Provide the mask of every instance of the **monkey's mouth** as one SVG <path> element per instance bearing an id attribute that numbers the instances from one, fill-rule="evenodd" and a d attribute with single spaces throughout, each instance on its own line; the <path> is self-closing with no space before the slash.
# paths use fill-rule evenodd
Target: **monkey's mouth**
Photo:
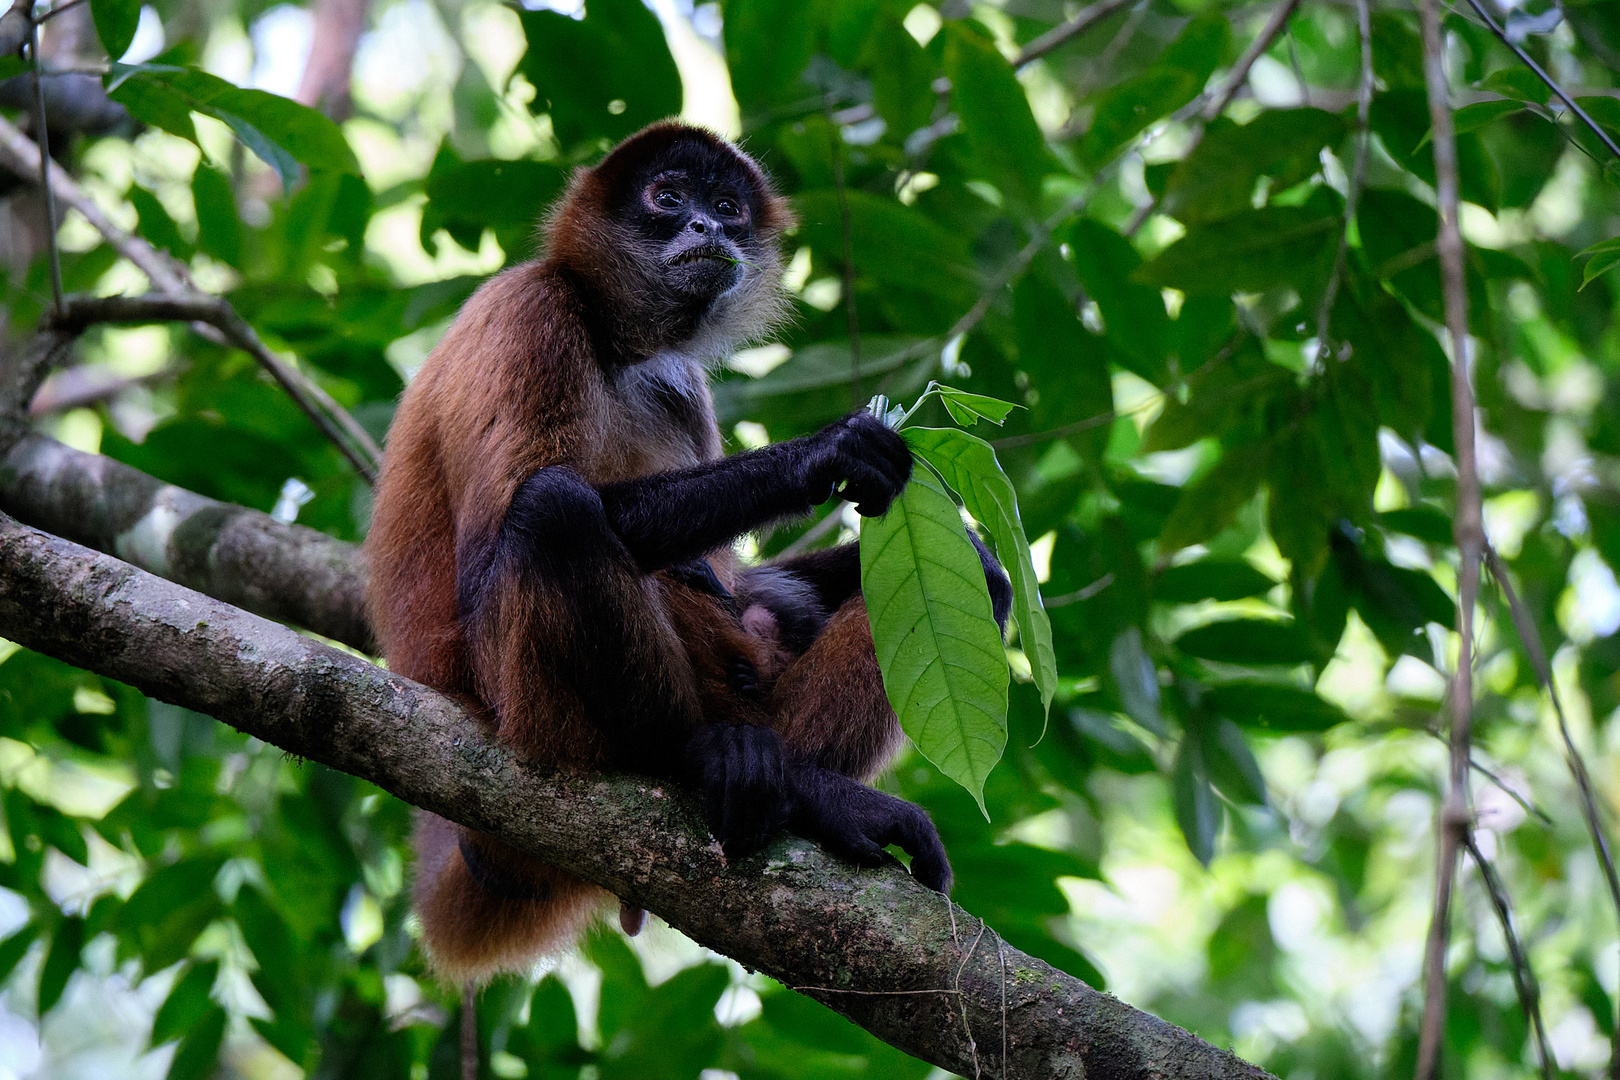
<path id="1" fill-rule="evenodd" d="M 686 265 L 700 261 L 709 261 L 735 265 L 739 261 L 718 245 L 705 245 L 682 251 L 668 260 L 667 265 L 674 266 Z"/>

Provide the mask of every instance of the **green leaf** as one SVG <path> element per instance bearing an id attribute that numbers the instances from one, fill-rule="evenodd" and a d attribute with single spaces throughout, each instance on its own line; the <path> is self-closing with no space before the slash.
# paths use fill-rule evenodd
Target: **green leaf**
<path id="1" fill-rule="evenodd" d="M 1227 448 L 1218 462 L 1206 473 L 1183 488 L 1159 536 L 1161 550 L 1168 554 L 1215 536 L 1235 518 L 1239 510 L 1253 498 L 1262 480 L 1264 467 L 1270 459 L 1270 447 L 1263 442 Z"/>
<path id="2" fill-rule="evenodd" d="M 175 222 L 155 195 L 138 185 L 133 185 L 126 194 L 138 214 L 137 232 L 155 247 L 168 252 L 183 261 L 190 258 L 192 246 L 184 240 Z"/>
<path id="3" fill-rule="evenodd" d="M 1223 296 L 1238 292 L 1260 292 L 1283 284 L 1298 286 L 1301 278 L 1318 265 L 1329 265 L 1336 249 L 1332 241 L 1342 227 L 1342 219 L 1309 206 L 1268 206 L 1226 219 L 1197 225 L 1132 276 L 1134 280 L 1158 287 L 1173 287 L 1189 294 Z"/>
<path id="4" fill-rule="evenodd" d="M 1203 702 L 1212 712 L 1241 726 L 1279 732 L 1312 732 L 1325 730 L 1350 719 L 1342 710 L 1313 692 L 1282 684 L 1253 681 L 1237 681 L 1216 684 L 1206 689 Z"/>
<path id="5" fill-rule="evenodd" d="M 1161 205 L 1162 211 L 1186 223 L 1209 221 L 1249 211 L 1258 178 L 1271 176 L 1271 191 L 1282 191 L 1309 177 L 1320 168 L 1320 149 L 1337 145 L 1349 128 L 1347 118 L 1315 108 L 1268 110 L 1244 126 L 1221 117 L 1207 127 L 1203 138 L 1189 155 L 1175 166 L 1168 180 Z"/>
<path id="6" fill-rule="evenodd" d="M 192 104 L 188 98 L 165 84 L 154 80 L 132 78 L 138 70 L 115 64 L 113 73 L 109 75 L 108 95 L 110 99 L 121 104 L 137 119 L 200 146 L 192 115 Z"/>
<path id="7" fill-rule="evenodd" d="M 1043 607 L 1029 545 L 1020 519 L 1015 491 L 989 443 L 958 429 L 907 428 L 901 433 L 916 454 L 932 467 L 962 499 L 965 509 L 988 530 L 994 550 L 1010 577 L 1013 591 L 1013 614 L 1019 626 L 1021 644 L 1031 663 L 1034 680 L 1041 693 L 1043 708 L 1048 710 L 1057 687 L 1057 666 L 1050 622 Z"/>
<path id="8" fill-rule="evenodd" d="M 974 795 L 984 815 L 983 782 L 1005 748 L 1008 669 L 978 554 L 968 540 L 957 508 L 926 470 L 917 470 L 905 491 L 884 516 L 864 522 L 861 535 L 862 586 L 887 695 L 905 731 L 927 759 Z"/>
<path id="9" fill-rule="evenodd" d="M 1427 506 L 1415 506 L 1410 508 L 1386 511 L 1379 516 L 1380 523 L 1387 529 L 1417 538 L 1431 544 L 1448 545 L 1454 541 L 1454 531 L 1452 521 L 1446 514 L 1435 508 Z"/>
<path id="10" fill-rule="evenodd" d="M 1211 785 L 1198 740 L 1189 733 L 1180 744 L 1172 775 L 1172 791 L 1176 817 L 1189 849 L 1202 864 L 1207 866 L 1213 857 L 1216 834 L 1221 820 L 1221 810 Z"/>
<path id="11" fill-rule="evenodd" d="M 1591 245 L 1577 253 L 1575 257 L 1590 259 L 1585 267 L 1581 286 L 1582 290 L 1594 280 L 1620 264 L 1620 236 Z"/>
<path id="12" fill-rule="evenodd" d="M 1207 624 L 1186 632 L 1175 641 L 1175 645 L 1186 654 L 1204 659 L 1230 664 L 1296 664 L 1310 661 L 1315 658 L 1307 640 L 1292 623 L 1275 620 L 1239 618 Z"/>
<path id="13" fill-rule="evenodd" d="M 129 48 L 137 29 L 141 8 L 141 0 L 91 0 L 90 7 L 97 34 L 108 56 L 114 60 L 120 59 Z"/>
<path id="14" fill-rule="evenodd" d="M 154 1017 L 150 1040 L 152 1045 L 157 1046 L 183 1036 L 203 1022 L 211 1011 L 218 1011 L 209 997 L 218 974 L 218 961 L 194 964 L 176 983 Z"/>
<path id="15" fill-rule="evenodd" d="M 35 921 L 29 921 L 0 943 L 0 983 L 4 982 L 27 953 L 28 949 L 41 932 L 41 925 Z"/>
<path id="16" fill-rule="evenodd" d="M 60 999 L 70 977 L 78 967 L 84 942 L 84 922 L 82 918 L 69 916 L 60 920 L 55 928 L 48 951 L 41 969 L 36 1012 L 43 1017 Z"/>
<path id="17" fill-rule="evenodd" d="M 1116 693 L 1125 712 L 1140 725 L 1163 738 L 1168 734 L 1160 712 L 1161 693 L 1156 666 L 1143 647 L 1141 630 L 1132 625 L 1115 637 L 1109 649 L 1109 671 Z"/>
<path id="18" fill-rule="evenodd" d="M 592 138 L 614 143 L 654 121 L 679 113 L 682 102 L 681 79 L 657 18 L 640 0 L 598 0 L 587 7 L 585 19 L 579 20 L 551 11 L 518 11 L 529 46 L 516 68 L 537 88 L 534 112 L 549 112 L 556 137 L 568 149 Z"/>
<path id="19" fill-rule="evenodd" d="M 1534 72 L 1525 67 L 1516 64 L 1492 73 L 1477 84 L 1478 88 L 1521 101 L 1544 105 L 1550 101 L 1551 90 Z"/>
<path id="20" fill-rule="evenodd" d="M 1267 802 L 1266 787 L 1260 768 L 1240 729 L 1229 720 L 1219 720 L 1211 731 L 1206 727 L 1199 730 L 1200 746 L 1211 781 L 1229 798 L 1236 802 L 1262 806 Z"/>
<path id="21" fill-rule="evenodd" d="M 944 70 L 952 85 L 951 100 L 969 147 L 969 167 L 985 176 L 999 189 L 1028 206 L 1038 200 L 1042 175 L 1058 168 L 1031 111 L 1028 97 L 1011 66 L 989 39 L 969 28 L 971 24 L 954 20 L 945 27 Z"/>
<path id="22" fill-rule="evenodd" d="M 244 144 L 278 173 L 285 192 L 290 192 L 297 178 L 297 163 L 315 170 L 359 175 L 359 164 L 338 126 L 321 113 L 292 100 L 262 90 L 241 88 L 201 70 L 163 65 L 114 65 L 109 77 L 112 96 L 139 117 L 196 142 L 188 112 L 200 112 L 224 122 Z"/>
<path id="23" fill-rule="evenodd" d="M 229 178 L 223 172 L 201 162 L 193 174 L 192 189 L 197 218 L 197 246 L 204 253 L 238 268 L 242 267 L 244 232 Z"/>
<path id="24" fill-rule="evenodd" d="M 1278 583 L 1242 558 L 1206 558 L 1195 562 L 1169 567 L 1159 574 L 1154 584 L 1154 598 L 1164 603 L 1197 603 L 1207 600 L 1230 601 L 1263 594 L 1270 591 Z"/>
<path id="25" fill-rule="evenodd" d="M 1480 102 L 1465 106 L 1455 111 L 1453 118 L 1455 133 L 1460 135 L 1482 128 L 1500 118 L 1522 111 L 1525 107 L 1523 102 L 1511 99 Z M 1432 130 L 1423 137 L 1425 143 L 1432 139 Z"/>
<path id="26" fill-rule="evenodd" d="M 211 1006 L 202 1019 L 183 1036 L 166 1076 L 166 1080 L 205 1080 L 214 1074 L 227 1020 L 225 1012 L 217 1006 Z"/>
<path id="27" fill-rule="evenodd" d="M 992 397 L 971 393 L 935 383 L 925 391 L 937 394 L 954 421 L 964 427 L 972 426 L 981 418 L 999 426 L 1004 423 L 1011 411 L 1021 406 Z"/>
<path id="28" fill-rule="evenodd" d="M 1158 386 L 1167 380 L 1165 356 L 1172 329 L 1160 291 L 1135 280 L 1135 273 L 1143 262 L 1131 243 L 1117 232 L 1091 219 L 1080 219 L 1066 236 L 1074 266 L 1087 297 L 1096 303 L 1104 321 L 1106 338 L 1119 349 L 1123 366 Z"/>

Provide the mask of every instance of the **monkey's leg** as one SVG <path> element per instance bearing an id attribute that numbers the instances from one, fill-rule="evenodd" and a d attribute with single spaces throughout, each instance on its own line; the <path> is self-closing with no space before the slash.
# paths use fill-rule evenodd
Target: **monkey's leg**
<path id="1" fill-rule="evenodd" d="M 890 763 L 904 739 L 885 693 L 874 651 L 864 601 L 857 595 L 839 607 L 813 645 L 777 680 L 772 700 L 776 726 L 792 758 L 787 778 L 794 801 L 789 828 L 864 866 L 880 864 L 887 858 L 882 848 L 894 843 L 912 854 L 912 873 L 924 884 L 939 891 L 949 891 L 951 875 L 948 858 L 932 822 L 920 807 L 864 785 Z"/>

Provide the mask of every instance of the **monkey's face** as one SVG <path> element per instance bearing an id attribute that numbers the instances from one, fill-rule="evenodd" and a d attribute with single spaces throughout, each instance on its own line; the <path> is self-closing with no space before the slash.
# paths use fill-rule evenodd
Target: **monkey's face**
<path id="1" fill-rule="evenodd" d="M 673 292 L 696 302 L 709 302 L 737 286 L 746 276 L 754 255 L 753 206 L 747 178 L 739 169 L 711 168 L 701 170 L 677 167 L 654 170 L 640 187 L 639 204 L 632 213 L 638 230 L 654 251 L 658 272 Z"/>

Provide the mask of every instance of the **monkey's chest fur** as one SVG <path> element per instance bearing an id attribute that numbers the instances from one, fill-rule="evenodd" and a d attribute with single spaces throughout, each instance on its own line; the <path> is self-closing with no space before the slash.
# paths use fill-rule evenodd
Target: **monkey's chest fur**
<path id="1" fill-rule="evenodd" d="M 721 446 L 705 364 L 683 353 L 667 351 L 648 359 L 607 372 L 603 409 L 603 469 L 615 479 L 625 479 L 697 465 L 721 457 Z"/>

